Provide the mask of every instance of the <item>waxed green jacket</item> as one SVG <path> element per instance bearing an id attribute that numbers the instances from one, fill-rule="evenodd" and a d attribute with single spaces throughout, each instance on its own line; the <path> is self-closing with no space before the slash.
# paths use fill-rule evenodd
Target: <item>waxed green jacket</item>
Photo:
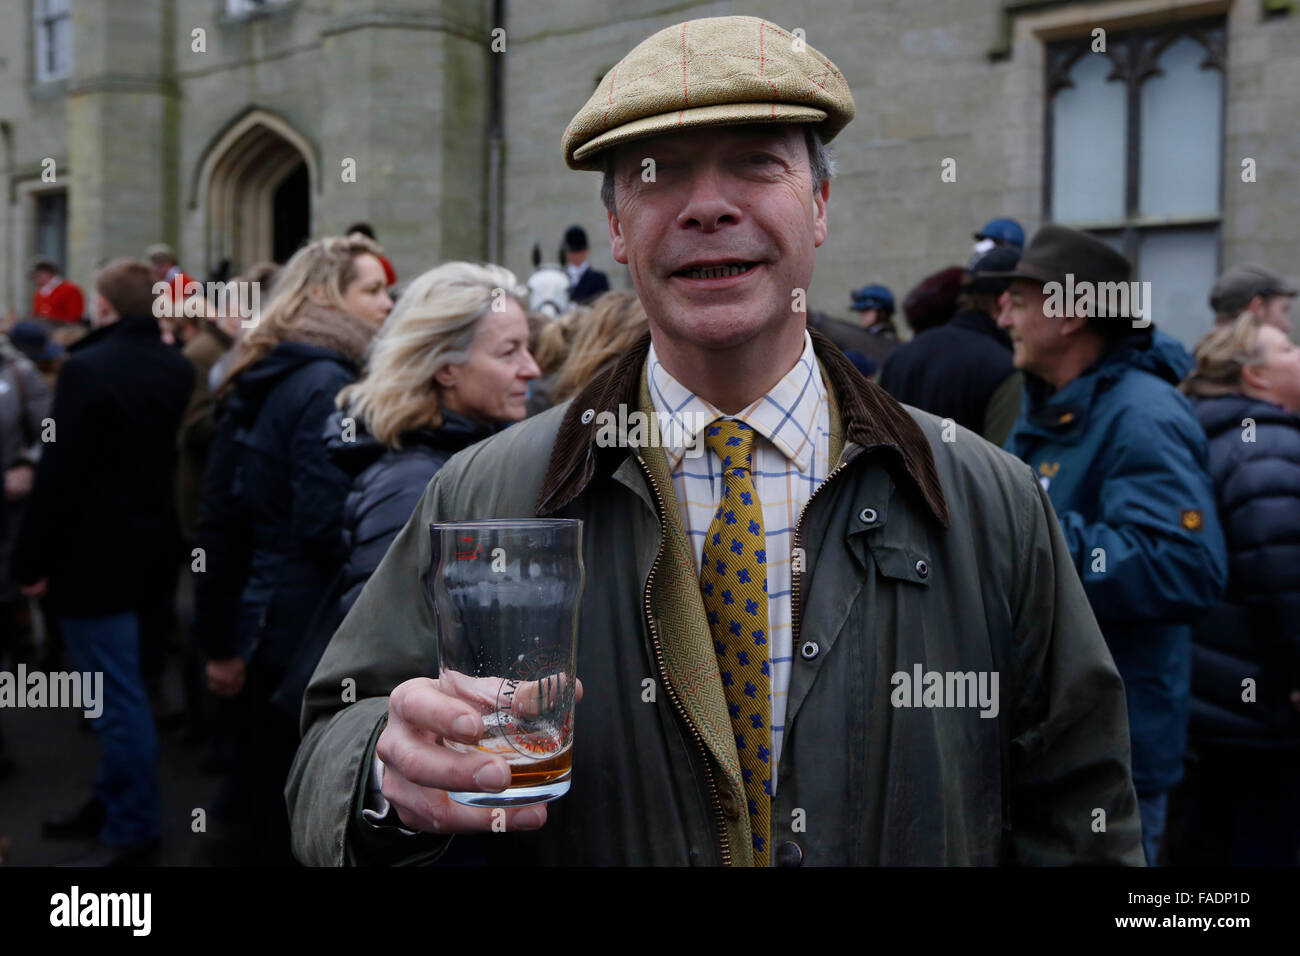
<path id="1" fill-rule="evenodd" d="M 286 788 L 297 859 L 312 865 L 430 863 L 453 858 L 516 864 L 751 865 L 741 772 L 693 562 L 661 448 L 615 447 L 595 438 L 609 411 L 652 408 L 643 378 L 649 335 L 572 400 L 459 453 L 439 472 L 331 642 L 310 684 L 302 712 L 303 739 Z M 827 339 L 811 332 L 831 401 L 832 471 L 805 507 L 796 536 L 802 559 L 793 564 L 794 657 L 771 833 L 774 864 L 976 865 L 1097 863 L 1143 865 L 1123 687 L 1070 560 L 1051 504 L 1027 466 L 974 434 L 897 403 L 861 375 Z M 438 675 L 435 620 L 427 589 L 431 521 L 534 516 L 581 518 L 586 576 L 580 611 L 577 672 L 585 691 L 576 713 L 572 789 L 548 807 L 548 823 L 537 832 L 447 836 L 412 834 L 364 819 L 361 812 L 391 688 L 412 677 Z M 907 691 L 897 675 L 997 674 L 997 713 L 951 694 Z"/>

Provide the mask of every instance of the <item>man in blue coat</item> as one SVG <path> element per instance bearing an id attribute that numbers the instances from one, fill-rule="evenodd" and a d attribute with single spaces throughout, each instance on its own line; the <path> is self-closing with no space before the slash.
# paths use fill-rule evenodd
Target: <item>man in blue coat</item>
<path id="1" fill-rule="evenodd" d="M 1004 446 L 1034 468 L 1058 514 L 1072 558 L 1126 688 L 1134 774 L 1148 863 L 1154 864 L 1163 831 L 1168 791 L 1180 780 L 1187 732 L 1190 688 L 1190 621 L 1217 603 L 1226 582 L 1226 554 L 1207 468 L 1206 438 L 1186 400 L 1175 388 L 1182 373 L 1154 336 L 1144 284 L 1130 282 L 1131 264 L 1095 236 L 1049 224 L 1034 236 L 1011 275 L 1010 303 L 998 321 L 1012 336 L 1014 364 L 1026 374 L 1022 411 Z"/>

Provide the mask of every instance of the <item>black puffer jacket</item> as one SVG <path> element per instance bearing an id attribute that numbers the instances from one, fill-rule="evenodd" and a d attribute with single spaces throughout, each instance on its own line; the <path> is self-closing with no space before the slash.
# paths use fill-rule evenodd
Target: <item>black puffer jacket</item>
<path id="1" fill-rule="evenodd" d="M 319 437 L 339 390 L 357 377 L 356 363 L 333 349 L 296 342 L 282 342 L 267 356 L 238 376 L 234 391 L 220 410 L 205 479 L 203 508 L 198 527 L 198 545 L 206 550 L 206 573 L 197 575 L 195 630 L 207 657 L 217 659 L 238 655 L 279 672 L 285 671 L 304 636 L 305 626 L 332 583 L 344 557 L 340 531 L 350 478 L 333 463 Z"/>
<path id="2" fill-rule="evenodd" d="M 405 525 L 431 479 L 453 454 L 499 431 L 501 426 L 486 426 L 456 413 L 444 410 L 441 427 L 413 430 L 402 434 L 402 450 L 394 450 L 378 442 L 357 420 L 353 440 L 343 440 L 344 412 L 336 411 L 325 424 L 325 443 L 334 462 L 353 479 L 344 508 L 342 542 L 346 555 L 341 590 L 339 621 L 347 613 L 400 530 Z"/>
<path id="3" fill-rule="evenodd" d="M 1300 745 L 1300 715 L 1288 700 L 1289 692 L 1300 687 L 1300 418 L 1275 405 L 1236 394 L 1195 400 L 1196 414 L 1209 439 L 1209 464 L 1229 555 L 1230 576 L 1226 601 L 1193 630 L 1191 743 L 1257 747 Z M 1242 701 L 1244 679 L 1255 680 L 1256 700 Z"/>

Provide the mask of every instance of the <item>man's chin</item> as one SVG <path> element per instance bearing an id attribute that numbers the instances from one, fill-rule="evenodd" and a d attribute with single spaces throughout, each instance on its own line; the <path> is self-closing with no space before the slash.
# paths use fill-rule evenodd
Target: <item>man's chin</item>
<path id="1" fill-rule="evenodd" d="M 679 334 L 699 347 L 720 350 L 735 348 L 750 342 L 772 329 L 772 322 L 752 311 L 738 310 L 733 307 L 686 309 L 678 313 L 682 319 L 678 327 Z"/>

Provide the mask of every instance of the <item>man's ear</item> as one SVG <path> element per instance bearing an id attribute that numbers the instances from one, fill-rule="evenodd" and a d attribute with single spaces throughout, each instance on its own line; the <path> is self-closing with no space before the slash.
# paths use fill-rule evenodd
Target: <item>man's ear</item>
<path id="1" fill-rule="evenodd" d="M 1060 335 L 1064 337 L 1074 336 L 1088 331 L 1089 325 L 1089 316 L 1086 308 L 1081 310 L 1077 302 L 1073 310 L 1074 315 L 1066 315 L 1059 318 L 1057 327 Z"/>
<path id="2" fill-rule="evenodd" d="M 1076 335 L 1087 331 L 1089 323 L 1086 316 L 1076 316 L 1072 317 L 1062 317 L 1059 321 L 1058 327 L 1062 336 L 1065 337 Z"/>
<path id="3" fill-rule="evenodd" d="M 615 261 L 624 265 L 628 264 L 626 245 L 621 229 L 621 224 L 615 213 L 607 211 L 607 215 L 612 254 Z"/>
<path id="4" fill-rule="evenodd" d="M 814 208 L 813 212 L 814 218 L 814 244 L 817 248 L 824 242 L 827 236 L 827 206 L 829 195 L 830 183 L 827 179 L 813 192 Z"/>
<path id="5" fill-rule="evenodd" d="M 1267 299 L 1262 295 L 1256 295 L 1246 304 L 1245 311 L 1249 311 L 1261 317 L 1265 314 L 1267 307 Z"/>

